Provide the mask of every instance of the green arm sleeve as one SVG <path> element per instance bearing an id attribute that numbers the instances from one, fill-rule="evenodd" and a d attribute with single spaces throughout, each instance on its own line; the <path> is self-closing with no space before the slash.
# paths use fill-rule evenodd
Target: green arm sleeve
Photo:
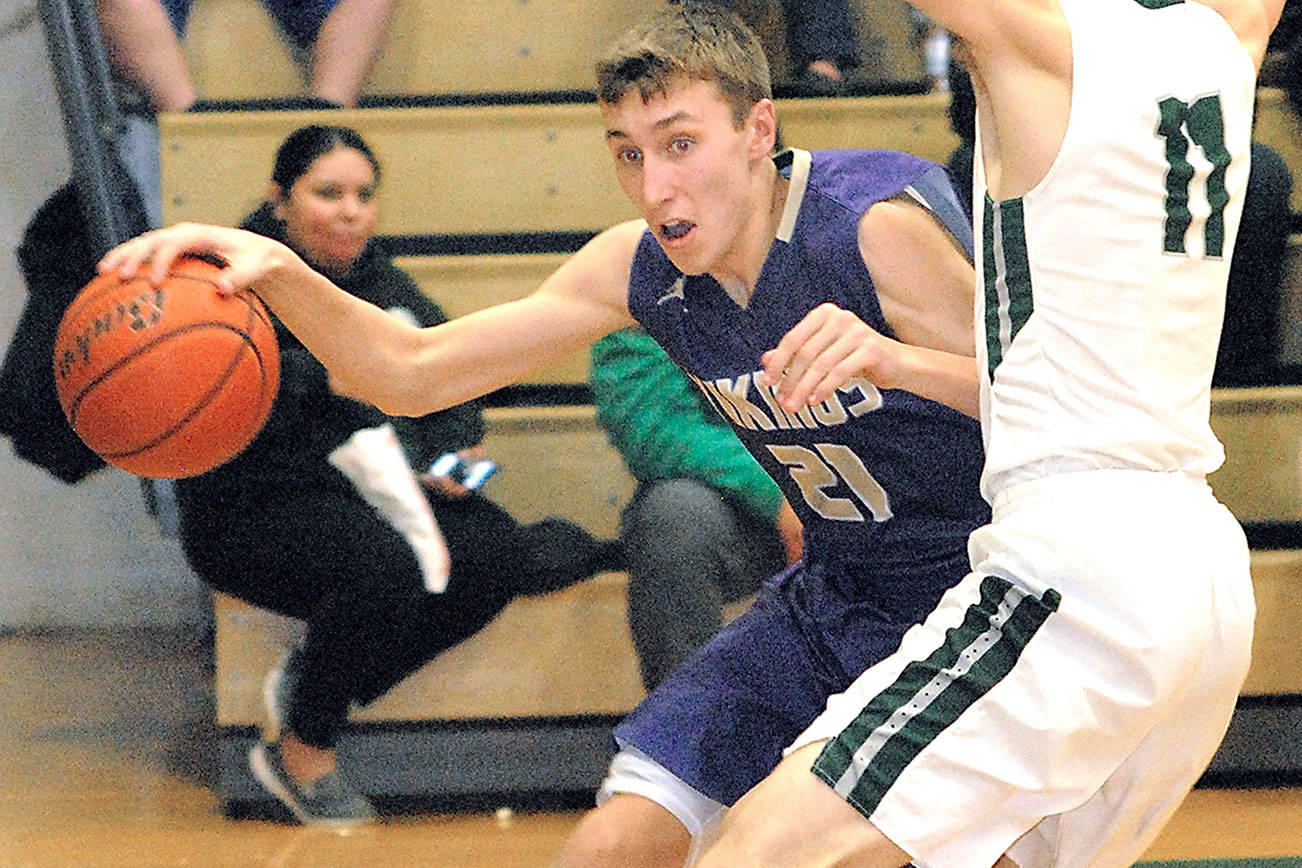
<path id="1" fill-rule="evenodd" d="M 669 478 L 692 478 L 726 493 L 757 515 L 775 522 L 783 498 L 780 490 L 742 445 L 729 426 L 705 405 L 695 386 L 649 335 L 639 329 L 625 329 L 603 338 L 592 347 L 590 378 L 597 418 L 634 477 L 644 482 Z"/>

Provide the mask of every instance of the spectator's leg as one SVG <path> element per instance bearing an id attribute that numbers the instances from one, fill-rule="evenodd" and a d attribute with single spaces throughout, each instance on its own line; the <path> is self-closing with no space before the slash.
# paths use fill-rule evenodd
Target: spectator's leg
<path id="1" fill-rule="evenodd" d="M 350 704 L 367 685 L 369 672 L 386 667 L 388 658 L 404 653 L 398 628 L 417 631 L 409 624 L 420 617 L 414 603 L 424 591 L 419 566 L 407 542 L 359 497 L 347 492 L 308 492 L 275 495 L 262 502 L 245 498 L 233 503 L 198 501 L 184 485 L 177 490 L 182 512 L 182 543 L 191 564 L 208 585 L 261 607 L 306 621 L 307 631 L 298 662 L 298 675 L 288 703 L 288 727 L 302 743 L 322 751 L 332 751 L 347 720 Z M 293 763 L 287 750 L 286 765 Z"/>
<path id="2" fill-rule="evenodd" d="M 451 567 L 448 585 L 442 594 L 427 594 L 417 588 L 408 599 L 392 603 L 393 614 L 370 619 L 385 632 L 375 640 L 385 651 L 350 675 L 352 699 L 361 704 L 368 704 L 442 652 L 479 631 L 517 595 L 521 572 L 531 557 L 519 524 L 502 507 L 478 495 L 452 500 L 432 499 L 434 513 L 450 554 Z"/>
<path id="3" fill-rule="evenodd" d="M 644 685 L 650 689 L 721 628 L 724 602 L 742 598 L 784 565 L 783 548 L 774 526 L 748 515 L 713 489 L 690 480 L 666 480 L 641 486 L 623 516 L 622 540 L 630 578 L 628 590 L 629 622 L 641 667 Z"/>
<path id="4" fill-rule="evenodd" d="M 156 111 L 185 111 L 195 102 L 197 95 L 190 78 L 177 33 L 168 14 L 158 0 L 97 0 L 97 11 L 110 60 L 117 74 L 143 92 Z"/>
<path id="5" fill-rule="evenodd" d="M 602 572 L 624 569 L 622 546 L 616 542 L 597 539 L 580 526 L 564 519 L 549 517 L 539 522 L 520 526 L 517 531 L 525 557 L 515 586 L 519 594 L 528 595 L 546 593 L 564 588 Z"/>
<path id="6" fill-rule="evenodd" d="M 344 106 L 354 106 L 373 65 L 382 49 L 396 0 L 339 0 L 325 20 L 316 37 L 312 54 L 311 75 L 311 95 Z"/>

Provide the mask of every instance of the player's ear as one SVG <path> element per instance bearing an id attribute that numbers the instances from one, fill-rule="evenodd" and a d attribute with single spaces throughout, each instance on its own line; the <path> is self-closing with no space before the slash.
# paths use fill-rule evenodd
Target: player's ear
<path id="1" fill-rule="evenodd" d="M 771 99 L 762 98 L 753 106 L 746 122 L 751 134 L 750 150 L 753 159 L 767 158 L 775 149 L 777 140 L 777 126 L 775 105 Z"/>
<path id="2" fill-rule="evenodd" d="M 266 201 L 271 204 L 274 216 L 279 220 L 284 221 L 285 217 L 284 213 L 285 197 L 282 188 L 275 180 L 268 182 L 266 193 Z"/>

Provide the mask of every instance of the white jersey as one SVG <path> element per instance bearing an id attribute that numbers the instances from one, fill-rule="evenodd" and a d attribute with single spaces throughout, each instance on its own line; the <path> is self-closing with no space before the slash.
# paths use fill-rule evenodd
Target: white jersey
<path id="1" fill-rule="evenodd" d="M 982 365 L 981 413 L 988 457 L 981 487 L 986 496 L 1015 482 L 1065 471 L 1124 468 L 1204 475 L 1220 466 L 1224 451 L 1209 427 L 1210 385 L 1221 325 L 1230 258 L 1246 190 L 1255 77 L 1254 64 L 1225 20 L 1207 6 L 1183 0 L 1059 0 L 1071 31 L 1074 73 L 1071 112 L 1064 142 L 1048 174 L 1025 197 L 993 203 L 986 192 L 978 148 L 974 200 L 985 205 L 977 221 L 978 272 L 984 289 L 977 297 L 978 356 Z"/>

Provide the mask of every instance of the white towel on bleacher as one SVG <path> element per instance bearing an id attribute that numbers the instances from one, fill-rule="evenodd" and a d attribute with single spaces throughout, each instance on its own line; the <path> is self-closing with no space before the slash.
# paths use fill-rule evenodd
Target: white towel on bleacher
<path id="1" fill-rule="evenodd" d="M 371 506 L 408 540 L 419 562 L 425 587 L 430 593 L 441 593 L 446 589 L 450 568 L 450 556 L 426 496 L 422 490 L 391 425 L 387 424 L 358 431 L 328 455 L 329 462 L 347 477 Z"/>

